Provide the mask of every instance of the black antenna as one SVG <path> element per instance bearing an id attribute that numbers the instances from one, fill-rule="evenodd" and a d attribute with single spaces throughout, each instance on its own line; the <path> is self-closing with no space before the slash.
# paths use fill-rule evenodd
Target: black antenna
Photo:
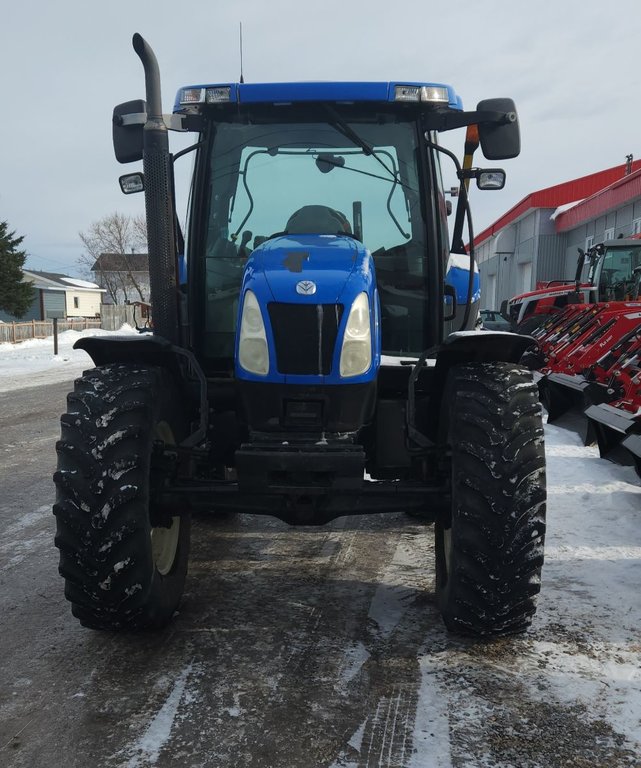
<path id="1" fill-rule="evenodd" d="M 241 84 L 244 83 L 243 70 L 243 47 L 242 26 L 242 22 L 239 22 L 239 29 L 240 35 L 239 39 L 240 51 L 240 79 L 239 81 Z"/>

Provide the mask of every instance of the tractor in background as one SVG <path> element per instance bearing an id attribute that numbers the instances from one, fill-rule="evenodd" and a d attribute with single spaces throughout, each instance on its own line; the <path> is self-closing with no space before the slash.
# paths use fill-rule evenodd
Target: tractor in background
<path id="1" fill-rule="evenodd" d="M 626 462 L 631 458 L 637 469 L 641 469 L 641 272 L 641 240 L 633 237 L 605 241 L 585 253 L 580 249 L 575 286 L 550 290 L 547 296 L 544 289 L 512 300 L 510 311 L 514 320 L 525 317 L 518 327 L 527 330 L 537 342 L 537 352 L 529 358 L 531 363 L 539 372 L 538 386 L 551 423 L 572 409 L 584 414 L 583 436 L 586 443 L 597 442 L 602 457 L 617 455 Z M 581 273 L 587 267 L 587 282 L 581 282 Z M 556 294 L 553 301 L 550 292 Z"/>
<path id="2" fill-rule="evenodd" d="M 579 247 L 575 278 L 571 279 L 552 280 L 538 283 L 536 289 L 513 297 L 503 304 L 502 315 L 511 322 L 513 331 L 529 335 L 544 323 L 565 310 L 569 305 L 584 304 L 601 304 L 614 301 L 636 300 L 640 293 L 641 270 L 641 240 L 632 237 L 604 241 L 585 251 Z"/>

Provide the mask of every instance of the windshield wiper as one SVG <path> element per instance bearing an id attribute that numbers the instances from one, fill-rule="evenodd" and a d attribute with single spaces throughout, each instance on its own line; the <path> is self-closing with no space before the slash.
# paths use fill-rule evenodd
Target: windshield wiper
<path id="1" fill-rule="evenodd" d="M 398 172 L 390 169 L 381 158 L 371 145 L 347 124 L 331 106 L 324 104 L 322 105 L 329 118 L 328 123 L 356 145 L 362 148 L 363 152 L 368 156 L 372 156 L 385 170 L 394 182 L 387 200 L 387 209 L 389 214 L 400 233 L 408 240 L 411 234 L 405 232 L 398 221 L 391 208 L 391 199 L 395 190 L 397 185 L 405 186 L 399 178 Z"/>
<path id="2" fill-rule="evenodd" d="M 371 145 L 366 141 L 344 121 L 336 111 L 332 107 L 327 104 L 322 105 L 329 118 L 328 123 L 356 145 L 360 147 L 366 155 L 374 157 L 396 183 L 400 183 L 398 178 L 398 174 L 390 169 L 379 156 Z"/>

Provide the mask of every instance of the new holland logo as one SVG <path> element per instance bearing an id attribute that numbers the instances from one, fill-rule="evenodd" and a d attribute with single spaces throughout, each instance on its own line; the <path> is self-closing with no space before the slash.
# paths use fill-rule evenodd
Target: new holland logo
<path id="1" fill-rule="evenodd" d="M 303 295 L 311 295 L 315 294 L 317 287 L 313 281 L 305 280 L 297 283 L 296 286 L 296 293 Z"/>

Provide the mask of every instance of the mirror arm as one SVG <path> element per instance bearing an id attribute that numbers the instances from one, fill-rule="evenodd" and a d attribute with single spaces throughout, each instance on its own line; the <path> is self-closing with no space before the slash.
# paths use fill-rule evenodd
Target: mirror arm
<path id="1" fill-rule="evenodd" d="M 137 112 L 116 116 L 113 118 L 115 125 L 120 126 L 144 125 L 147 121 L 148 116 L 147 112 Z M 162 114 L 162 121 L 168 130 L 180 132 L 184 132 L 190 129 L 185 124 L 186 115 L 172 114 Z"/>
<path id="2" fill-rule="evenodd" d="M 436 112 L 425 114 L 425 126 L 427 130 L 446 131 L 481 123 L 488 123 L 500 125 L 516 122 L 517 117 L 515 112 L 505 112 L 490 110 L 480 110 L 482 111 L 459 112 Z"/>

